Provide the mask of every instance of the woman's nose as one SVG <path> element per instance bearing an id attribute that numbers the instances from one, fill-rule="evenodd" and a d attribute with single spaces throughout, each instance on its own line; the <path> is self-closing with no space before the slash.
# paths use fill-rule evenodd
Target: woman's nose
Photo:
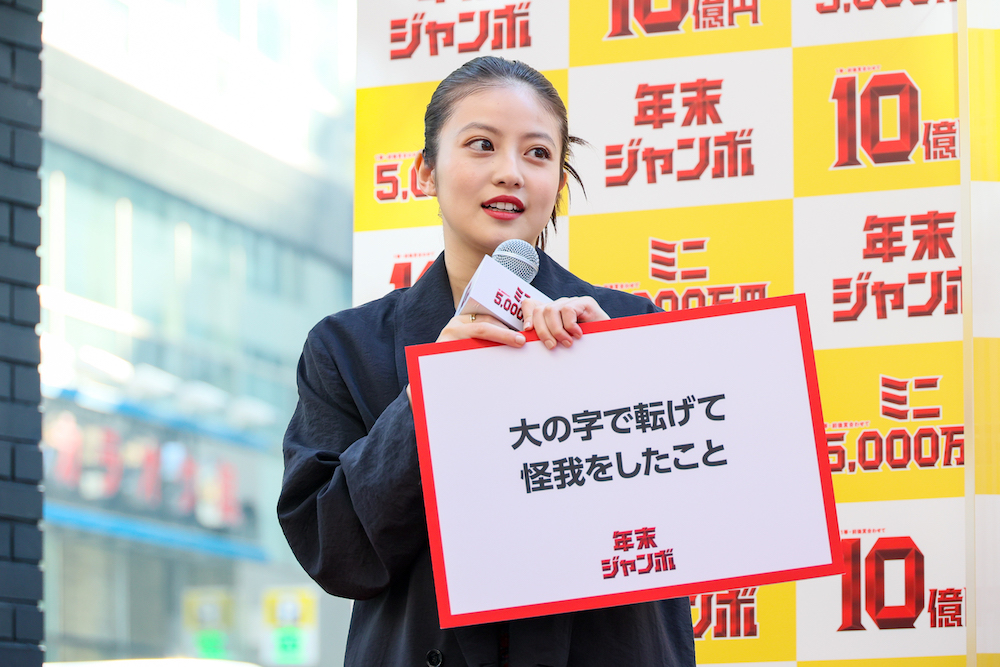
<path id="1" fill-rule="evenodd" d="M 498 185 L 503 185 L 514 188 L 519 187 L 523 184 L 523 176 L 521 172 L 520 156 L 512 152 L 498 152 L 495 160 L 494 183 Z"/>

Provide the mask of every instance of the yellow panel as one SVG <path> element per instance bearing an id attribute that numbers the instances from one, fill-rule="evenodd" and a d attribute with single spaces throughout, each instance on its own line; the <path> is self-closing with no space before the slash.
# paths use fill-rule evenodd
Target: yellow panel
<path id="1" fill-rule="evenodd" d="M 354 231 L 366 231 L 439 225 L 438 206 L 435 197 L 421 195 L 411 182 L 411 169 L 414 157 L 424 148 L 424 112 L 438 81 L 385 87 L 357 90 Z M 564 70 L 544 72 L 564 100 L 568 99 L 568 72 Z M 378 175 L 381 170 L 381 184 Z"/>
<path id="2" fill-rule="evenodd" d="M 358 89 L 357 94 L 356 120 L 355 193 L 354 228 L 356 232 L 383 229 L 392 229 L 439 224 L 436 199 L 429 197 L 417 199 L 410 195 L 409 171 L 414 155 L 423 149 L 423 115 L 437 82 L 429 82 L 378 88 Z M 376 185 L 376 166 L 380 165 L 397 164 L 395 171 L 399 176 L 399 197 L 391 201 L 380 201 L 374 192 L 388 190 L 389 186 Z M 407 201 L 402 201 L 402 192 L 408 192 Z"/>
<path id="3" fill-rule="evenodd" d="M 793 273 L 792 202 L 788 200 L 619 213 L 578 216 L 571 217 L 570 269 L 579 276 L 594 284 L 615 286 L 631 292 L 646 291 L 651 298 L 666 290 L 671 290 L 679 296 L 691 289 L 707 294 L 714 289 L 733 287 L 732 292 L 719 298 L 738 298 L 744 285 L 767 283 L 766 296 L 775 296 L 792 293 Z M 651 239 L 672 243 L 695 239 L 707 239 L 704 251 L 686 253 L 679 246 L 674 255 L 677 270 L 708 268 L 707 279 L 666 281 L 651 276 Z"/>
<path id="4" fill-rule="evenodd" d="M 951 465 L 945 465 L 947 434 L 952 433 L 952 442 L 964 441 L 963 367 L 962 342 L 922 344 L 816 351 L 816 360 L 823 411 L 828 437 L 842 435 L 842 440 L 829 442 L 835 446 L 838 442 L 844 446 L 844 469 L 833 474 L 835 496 L 837 503 L 930 498 L 959 497 L 964 494 L 964 470 L 955 463 L 960 450 L 952 449 Z M 941 407 L 941 416 L 936 419 L 915 419 L 897 420 L 882 415 L 882 375 L 910 382 L 906 391 L 892 393 L 907 396 L 906 410 Z M 910 462 L 905 468 L 895 469 L 890 467 L 885 454 L 890 433 L 895 429 L 905 431 L 910 440 Z M 915 436 L 920 429 L 932 429 L 938 439 L 938 451 L 933 467 L 919 467 L 915 459 Z M 860 437 L 867 432 L 877 432 L 882 441 L 882 463 L 876 470 L 864 470 L 860 460 Z M 938 389 L 914 391 L 912 379 L 940 376 Z M 931 461 L 933 436 L 927 436 L 923 449 L 925 460 Z M 902 459 L 905 437 L 896 438 L 895 450 Z M 875 444 L 866 447 L 873 459 Z"/>
<path id="5" fill-rule="evenodd" d="M 977 667 L 1000 667 L 1000 654 L 977 654 Z"/>
<path id="6" fill-rule="evenodd" d="M 847 660 L 813 661 L 798 661 L 798 667 L 966 667 L 966 656 L 958 656 L 923 657 L 907 658 L 869 659 Z"/>
<path id="7" fill-rule="evenodd" d="M 764 586 L 757 589 L 755 607 L 758 637 L 738 637 L 713 638 L 711 626 L 705 633 L 704 638 L 695 640 L 697 665 L 708 664 L 742 662 L 790 661 L 795 659 L 796 647 L 796 590 L 794 582 Z M 699 609 L 692 608 L 693 622 L 699 621 Z"/>
<path id="8" fill-rule="evenodd" d="M 1000 494 L 1000 338 L 975 338 L 974 343 L 974 356 L 975 378 L 974 382 L 975 410 L 975 434 L 976 494 Z"/>
<path id="9" fill-rule="evenodd" d="M 997 47 L 1000 36 L 1000 30 L 969 29 L 970 111 L 972 155 L 971 171 L 973 180 L 1000 181 L 1000 86 L 997 79 L 1000 74 L 1000 51 Z"/>
<path id="10" fill-rule="evenodd" d="M 937 35 L 901 39 L 795 48 L 793 52 L 795 164 L 795 196 L 805 196 L 886 190 L 959 184 L 959 160 L 925 161 L 922 145 L 924 122 L 958 119 L 956 35 Z M 855 111 L 859 119 L 863 116 L 862 93 L 873 74 L 887 74 L 903 70 L 919 90 L 919 137 L 908 163 L 888 163 L 874 165 L 862 148 L 862 129 L 857 131 L 857 156 L 860 167 L 830 169 L 837 159 L 838 133 L 848 135 L 838 125 L 838 103 L 833 100 L 835 78 L 857 74 L 856 103 Z"/>
<path id="11" fill-rule="evenodd" d="M 607 38 L 611 30 L 611 16 L 617 5 L 627 9 L 635 4 L 627 0 L 574 0 L 570 5 L 570 65 L 574 67 L 592 65 L 786 47 L 791 47 L 791 0 L 759 0 L 758 23 L 753 25 L 750 13 L 734 15 L 735 25 L 720 29 L 695 30 L 695 0 L 687 0 L 688 10 L 686 17 L 676 30 L 646 34 L 637 22 L 633 10 L 629 24 L 630 36 Z M 671 8 L 682 0 L 653 0 L 652 11 Z"/>

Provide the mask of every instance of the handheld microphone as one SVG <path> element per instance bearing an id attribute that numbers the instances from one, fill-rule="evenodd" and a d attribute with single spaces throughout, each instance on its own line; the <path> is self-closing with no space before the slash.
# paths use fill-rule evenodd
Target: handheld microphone
<path id="1" fill-rule="evenodd" d="M 511 239 L 500 244 L 491 256 L 484 257 L 467 287 L 456 311 L 456 315 L 485 313 L 497 318 L 516 331 L 523 331 L 523 316 L 521 305 L 522 299 L 531 298 L 542 303 L 551 303 L 552 300 L 530 285 L 539 268 L 539 258 L 533 246 L 521 239 Z"/>

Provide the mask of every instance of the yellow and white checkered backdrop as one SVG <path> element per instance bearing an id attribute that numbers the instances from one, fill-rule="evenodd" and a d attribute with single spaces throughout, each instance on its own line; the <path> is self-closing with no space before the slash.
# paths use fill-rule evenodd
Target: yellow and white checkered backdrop
<path id="1" fill-rule="evenodd" d="M 410 167 L 423 142 L 422 113 L 437 82 L 466 60 L 486 53 L 525 61 L 546 74 L 568 102 L 571 132 L 589 142 L 574 157 L 587 189 L 586 196 L 574 185 L 547 252 L 586 281 L 644 295 L 668 310 L 802 292 L 807 294 L 842 537 L 845 575 L 749 589 L 721 591 L 691 598 L 699 664 L 891 666 L 1000 665 L 1000 266 L 1000 49 L 1000 1 L 990 0 L 388 0 L 359 5 L 359 27 L 353 300 L 359 304 L 415 282 L 443 247 L 436 201 L 419 191 Z"/>

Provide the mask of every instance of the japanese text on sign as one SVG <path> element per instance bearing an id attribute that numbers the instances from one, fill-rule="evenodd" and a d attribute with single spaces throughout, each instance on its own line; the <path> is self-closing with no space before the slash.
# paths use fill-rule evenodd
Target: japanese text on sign
<path id="1" fill-rule="evenodd" d="M 547 443 L 555 440 L 565 442 L 572 433 L 582 433 L 580 441 L 592 440 L 593 431 L 604 429 L 603 418 L 611 418 L 609 425 L 611 431 L 617 434 L 628 434 L 634 430 L 642 432 L 664 430 L 669 427 L 680 427 L 689 423 L 697 405 L 704 405 L 704 416 L 711 421 L 725 421 L 725 415 L 715 412 L 712 408 L 725 397 L 725 393 L 695 399 L 693 395 L 685 397 L 675 405 L 674 401 L 668 400 L 665 409 L 662 401 L 638 404 L 604 411 L 596 410 L 572 414 L 573 426 L 565 416 L 552 416 L 543 423 L 528 424 L 527 419 L 521 417 L 520 424 L 509 428 L 511 433 L 519 433 L 517 441 L 511 445 L 514 450 L 527 441 L 539 447 L 543 443 L 532 434 L 537 430 Z"/>
<path id="2" fill-rule="evenodd" d="M 878 4 L 880 0 L 842 0 L 825 0 L 822 2 L 817 2 L 815 6 L 817 12 L 821 14 L 828 14 L 840 11 L 848 14 L 854 7 L 858 10 L 871 10 Z M 903 0 L 881 0 L 881 3 L 886 8 L 895 8 L 903 5 Z M 907 4 L 914 6 L 928 4 L 928 0 L 908 0 Z M 952 2 L 957 2 L 957 0 L 936 0 L 937 4 Z"/>
<path id="3" fill-rule="evenodd" d="M 678 250 L 684 253 L 701 252 L 705 251 L 709 239 L 705 238 L 693 239 L 685 239 L 679 242 L 670 242 L 650 238 L 650 277 L 664 282 L 685 281 L 700 281 L 707 280 L 709 276 L 709 267 L 687 268 L 678 270 L 677 263 Z"/>
<path id="4" fill-rule="evenodd" d="M 527 493 L 568 488 L 572 486 L 583 487 L 588 478 L 596 482 L 607 482 L 615 479 L 610 456 L 594 454 L 584 459 L 576 456 L 566 457 L 551 461 L 524 463 L 520 472 Z M 726 466 L 729 460 L 720 457 L 725 445 L 714 445 L 709 438 L 706 442 L 706 451 L 699 457 L 694 443 L 675 444 L 670 451 L 663 452 L 647 447 L 641 454 L 642 460 L 629 459 L 629 467 L 625 464 L 622 451 L 615 454 L 617 464 L 618 478 L 625 479 L 636 477 L 641 471 L 644 476 L 649 476 L 651 471 L 661 474 L 670 473 L 673 469 L 682 470 L 697 469 L 700 463 L 708 467 Z"/>
<path id="5" fill-rule="evenodd" d="M 929 604 L 931 628 L 954 627 L 963 627 L 964 589 L 948 588 L 946 589 L 930 589 L 930 599 Z"/>
<path id="6" fill-rule="evenodd" d="M 874 300 L 877 319 L 887 319 L 889 310 L 905 310 L 908 317 L 933 316 L 944 300 L 943 314 L 950 315 L 961 313 L 961 266 L 951 270 L 909 272 L 906 282 L 871 281 L 872 272 L 864 271 L 853 277 L 833 278 L 833 304 L 849 304 L 845 309 L 833 311 L 833 322 L 856 321 L 869 304 L 869 296 Z M 924 214 L 908 216 L 915 246 L 911 260 L 916 261 L 956 257 L 949 240 L 954 232 L 955 213 L 932 210 Z M 907 216 L 881 217 L 869 214 L 863 228 L 866 235 L 866 243 L 861 256 L 866 260 L 878 260 L 882 263 L 891 263 L 898 257 L 905 257 L 908 248 L 903 242 L 903 228 L 906 224 Z M 921 294 L 913 304 L 912 295 L 914 291 L 929 292 L 924 302 Z M 911 303 L 907 308 L 904 291 L 911 294 Z"/>
<path id="7" fill-rule="evenodd" d="M 605 39 L 613 39 L 635 37 L 632 27 L 633 20 L 646 35 L 677 32 L 682 32 L 681 26 L 694 8 L 694 32 L 738 27 L 736 17 L 743 14 L 750 16 L 750 25 L 761 25 L 757 0 L 694 0 L 693 4 L 688 0 L 673 0 L 669 9 L 652 9 L 653 0 L 610 0 L 610 30 Z"/>
<path id="8" fill-rule="evenodd" d="M 831 470 L 835 473 L 855 473 L 860 465 L 861 471 L 875 471 L 885 468 L 892 470 L 906 470 L 913 461 L 921 469 L 964 465 L 964 425 L 927 425 L 912 430 L 901 426 L 891 429 L 886 433 L 870 428 L 870 421 L 854 422 L 864 430 L 857 436 L 855 459 L 848 459 L 845 444 L 847 433 L 843 428 L 852 428 L 851 423 L 828 425 L 826 434 Z M 939 390 L 942 376 L 927 376 L 901 379 L 880 374 L 879 410 L 882 416 L 899 422 L 936 420 L 942 418 L 943 410 L 941 405 L 910 407 L 911 392 L 926 392 Z"/>
<path id="9" fill-rule="evenodd" d="M 532 42 L 530 31 L 530 2 L 522 2 L 493 9 L 459 12 L 456 20 L 446 21 L 426 20 L 426 12 L 416 12 L 412 16 L 390 20 L 390 43 L 402 45 L 389 51 L 392 60 L 411 58 L 425 42 L 429 57 L 439 56 L 444 48 L 457 48 L 457 53 L 468 53 L 479 52 L 489 42 L 492 51 L 530 47 Z"/>
<path id="10" fill-rule="evenodd" d="M 646 298 L 665 310 L 671 311 L 766 298 L 769 282 L 698 286 L 689 286 L 680 294 L 672 288 L 659 289 L 655 296 L 644 290 L 633 290 L 632 293 Z M 669 241 L 653 238 L 649 238 L 649 274 L 652 279 L 670 283 L 704 281 L 709 279 L 710 271 L 709 266 L 678 267 L 681 254 L 706 252 L 710 238 L 682 239 Z"/>
<path id="11" fill-rule="evenodd" d="M 654 572 L 668 572 L 676 569 L 672 549 L 662 549 L 656 552 L 651 550 L 658 549 L 655 540 L 655 527 L 644 527 L 633 530 L 621 531 L 613 531 L 613 549 L 623 553 L 601 561 L 603 579 L 614 579 L 620 572 L 625 578 L 632 574 L 642 575 Z M 637 553 L 630 559 L 625 554 L 634 548 L 637 552 L 646 550 L 646 553 Z"/>
<path id="12" fill-rule="evenodd" d="M 428 270 L 435 260 L 435 253 L 421 252 L 399 254 L 395 256 L 392 271 L 388 282 L 396 289 L 410 287 L 414 281 L 413 277 L 414 271 L 419 265 L 423 267 L 417 275 L 417 280 Z"/>
<path id="13" fill-rule="evenodd" d="M 699 609 L 699 619 L 693 628 L 695 639 L 705 639 L 710 628 L 713 638 L 746 638 L 758 636 L 758 626 L 756 620 L 756 587 L 699 595 L 689 596 L 690 605 Z M 715 622 L 713 627 L 713 607 L 714 609 Z"/>
<path id="14" fill-rule="evenodd" d="M 900 379 L 882 375 L 880 379 L 881 385 L 881 412 L 882 416 L 901 421 L 909 420 L 911 416 L 915 420 L 940 419 L 942 411 L 941 406 L 915 408 L 911 411 L 908 406 L 909 398 L 908 390 L 911 384 L 914 391 L 924 391 L 935 390 L 939 389 L 940 376 Z"/>
<path id="15" fill-rule="evenodd" d="M 638 171 L 640 156 L 645 168 L 646 183 L 653 184 L 658 183 L 658 176 L 674 175 L 677 181 L 698 181 L 711 165 L 713 179 L 753 176 L 752 143 L 753 127 L 718 135 L 683 137 L 676 139 L 676 146 L 657 148 L 650 145 L 642 146 L 642 137 L 629 139 L 628 144 L 609 144 L 605 146 L 605 169 L 609 172 L 621 172 L 607 175 L 605 179 L 606 187 L 628 186 Z M 686 111 L 680 126 L 719 124 L 723 122 L 718 108 L 724 79 L 709 80 L 702 78 L 680 84 L 681 102 Z M 676 122 L 673 96 L 678 85 L 672 83 L 653 85 L 639 83 L 635 96 L 637 103 L 636 114 L 633 120 L 636 127 L 648 125 L 657 130 Z M 691 150 L 697 155 L 697 162 L 688 168 L 675 170 L 675 152 Z M 686 165 L 694 161 L 684 158 Z"/>
<path id="16" fill-rule="evenodd" d="M 499 288 L 494 297 L 494 304 L 510 314 L 519 320 L 523 320 L 523 311 L 520 303 L 525 299 L 532 298 L 531 295 L 523 291 L 519 286 L 515 291 L 513 295 L 511 295 Z"/>
<path id="17" fill-rule="evenodd" d="M 958 119 L 920 120 L 921 91 L 906 71 L 877 72 L 870 77 L 860 95 L 860 114 L 858 100 L 858 73 L 835 77 L 830 99 L 836 106 L 836 159 L 831 169 L 855 168 L 864 166 L 859 158 L 859 135 L 860 149 L 874 165 L 912 163 L 911 156 L 922 138 L 924 162 L 958 159 Z M 894 138 L 882 137 L 882 99 L 898 98 L 896 107 L 898 136 Z"/>
<path id="18" fill-rule="evenodd" d="M 697 406 L 704 405 L 703 414 L 708 421 L 725 421 L 725 416 L 714 406 L 726 397 L 724 393 L 700 398 L 690 395 L 676 403 L 672 400 L 644 403 L 607 410 L 587 410 L 572 414 L 572 421 L 561 415 L 552 416 L 543 422 L 529 424 L 527 418 L 521 418 L 520 424 L 509 428 L 510 432 L 519 434 L 511 447 L 516 450 L 527 441 L 539 447 L 542 443 L 534 432 L 547 442 L 568 440 L 573 433 L 579 433 L 580 442 L 591 440 L 594 432 L 605 428 L 605 418 L 609 430 L 615 434 L 644 433 L 683 427 L 698 413 Z M 595 454 L 585 458 L 575 456 L 546 461 L 524 463 L 520 472 L 527 493 L 585 485 L 588 477 L 595 482 L 606 482 L 614 479 L 611 456 Z M 645 462 L 630 459 L 627 467 L 622 451 L 615 454 L 619 479 L 628 479 L 640 475 L 649 476 L 651 472 L 669 473 L 674 469 L 683 470 L 699 468 L 699 459 L 693 443 L 682 443 L 665 452 L 647 447 L 641 455 Z M 700 458 L 701 463 L 709 467 L 727 465 L 727 460 L 720 457 L 725 445 L 715 445 L 708 438 L 705 452 Z"/>
<path id="19" fill-rule="evenodd" d="M 419 187 L 417 180 L 417 173 L 414 158 L 420 153 L 414 152 L 403 152 L 376 156 L 374 167 L 374 187 L 373 194 L 376 201 L 382 203 L 423 199 L 428 196 Z"/>
<path id="20" fill-rule="evenodd" d="M 877 540 L 862 563 L 861 538 L 845 539 L 841 541 L 845 570 L 842 576 L 842 622 L 837 631 L 866 631 L 862 616 L 862 605 L 879 630 L 914 628 L 917 620 L 925 608 L 925 599 L 928 603 L 930 628 L 962 627 L 964 600 L 964 589 L 953 588 L 925 590 L 925 556 L 910 536 L 895 537 L 882 537 Z M 885 606 L 886 574 L 886 561 L 902 561 L 905 597 L 902 605 Z"/>

